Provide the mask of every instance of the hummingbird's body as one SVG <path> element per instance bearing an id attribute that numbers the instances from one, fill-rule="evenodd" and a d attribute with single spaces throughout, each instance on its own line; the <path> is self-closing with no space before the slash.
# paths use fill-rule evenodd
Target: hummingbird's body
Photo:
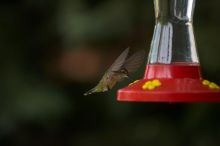
<path id="1" fill-rule="evenodd" d="M 86 96 L 90 94 L 96 93 L 99 92 L 105 92 L 113 88 L 117 82 L 118 82 L 128 77 L 130 73 L 135 71 L 140 65 L 143 61 L 144 57 L 144 52 L 138 52 L 126 60 L 129 50 L 129 48 L 128 48 L 119 56 L 113 64 L 106 72 L 100 81 L 95 87 L 84 94 Z M 136 57 L 136 61 L 135 59 Z"/>

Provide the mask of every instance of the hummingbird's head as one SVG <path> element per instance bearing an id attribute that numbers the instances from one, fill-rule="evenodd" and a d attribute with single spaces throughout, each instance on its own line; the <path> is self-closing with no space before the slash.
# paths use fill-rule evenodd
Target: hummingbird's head
<path id="1" fill-rule="evenodd" d="M 126 69 L 122 69 L 118 71 L 112 71 L 121 77 L 122 78 L 128 78 L 129 77 L 128 72 Z"/>
<path id="2" fill-rule="evenodd" d="M 122 73 L 122 78 L 127 78 L 130 77 L 126 74 Z"/>

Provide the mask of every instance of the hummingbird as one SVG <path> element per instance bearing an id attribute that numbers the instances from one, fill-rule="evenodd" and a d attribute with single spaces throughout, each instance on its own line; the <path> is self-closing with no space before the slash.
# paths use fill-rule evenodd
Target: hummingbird
<path id="1" fill-rule="evenodd" d="M 129 48 L 128 48 L 124 50 L 105 73 L 102 78 L 96 86 L 84 94 L 84 96 L 90 95 L 91 94 L 100 92 L 104 92 L 108 91 L 113 88 L 116 84 L 124 79 L 129 77 L 130 73 L 132 73 L 136 71 L 144 61 L 145 51 L 143 50 L 137 52 L 132 55 L 133 56 L 128 57 L 129 52 Z"/>

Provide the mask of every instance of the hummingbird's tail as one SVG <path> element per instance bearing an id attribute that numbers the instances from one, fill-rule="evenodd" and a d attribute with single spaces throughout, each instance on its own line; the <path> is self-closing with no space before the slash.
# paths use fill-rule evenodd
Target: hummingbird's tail
<path id="1" fill-rule="evenodd" d="M 87 96 L 92 94 L 96 92 L 96 88 L 93 88 L 82 95 Z"/>

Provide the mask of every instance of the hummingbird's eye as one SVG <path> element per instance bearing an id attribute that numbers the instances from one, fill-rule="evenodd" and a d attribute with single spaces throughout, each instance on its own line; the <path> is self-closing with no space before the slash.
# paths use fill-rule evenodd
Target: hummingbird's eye
<path id="1" fill-rule="evenodd" d="M 121 73 L 126 74 L 128 74 L 128 71 L 126 69 L 122 69 L 121 72 Z"/>

